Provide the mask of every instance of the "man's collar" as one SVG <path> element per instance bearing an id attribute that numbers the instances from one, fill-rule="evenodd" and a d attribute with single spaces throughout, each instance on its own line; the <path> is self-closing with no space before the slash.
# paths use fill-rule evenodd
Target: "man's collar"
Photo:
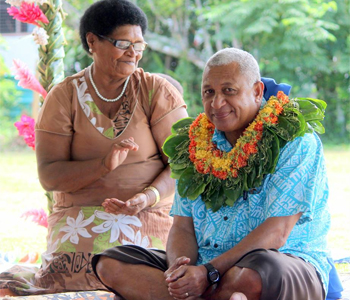
<path id="1" fill-rule="evenodd" d="M 219 150 L 227 152 L 231 151 L 233 147 L 231 145 L 228 140 L 227 140 L 224 132 L 216 129 L 217 128 L 215 128 L 212 140 L 212 142 L 216 144 Z"/>

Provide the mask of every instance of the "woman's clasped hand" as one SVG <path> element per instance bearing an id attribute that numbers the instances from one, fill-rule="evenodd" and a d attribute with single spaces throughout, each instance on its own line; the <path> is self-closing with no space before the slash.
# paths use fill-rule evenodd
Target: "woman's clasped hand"
<path id="1" fill-rule="evenodd" d="M 148 196 L 144 193 L 138 193 L 126 202 L 115 198 L 106 198 L 102 204 L 106 212 L 116 214 L 135 215 L 143 209 L 148 206 Z M 112 171 L 125 161 L 128 154 L 129 150 L 134 151 L 138 151 L 139 147 L 134 141 L 134 140 L 131 136 L 130 138 L 123 140 L 119 143 L 113 144 L 110 151 L 107 156 L 103 159 L 103 163 L 106 168 L 110 171 Z"/>
<path id="2" fill-rule="evenodd" d="M 130 138 L 122 140 L 121 142 L 113 144 L 108 154 L 104 157 L 102 161 L 104 166 L 110 171 L 112 171 L 115 169 L 124 162 L 128 154 L 129 150 L 133 151 L 137 151 L 140 147 L 135 143 L 134 138 L 130 137 Z"/>

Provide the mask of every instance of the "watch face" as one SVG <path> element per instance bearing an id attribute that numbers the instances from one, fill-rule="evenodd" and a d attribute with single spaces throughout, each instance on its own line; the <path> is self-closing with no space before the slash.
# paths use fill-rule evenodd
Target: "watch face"
<path id="1" fill-rule="evenodd" d="M 213 283 L 217 282 L 219 279 L 219 274 L 216 270 L 216 272 L 210 272 L 209 275 L 210 281 Z"/>
<path id="2" fill-rule="evenodd" d="M 220 274 L 218 270 L 213 267 L 210 263 L 206 263 L 208 264 L 204 264 L 204 265 L 208 272 L 207 275 L 208 282 L 212 285 L 218 283 L 220 279 Z"/>

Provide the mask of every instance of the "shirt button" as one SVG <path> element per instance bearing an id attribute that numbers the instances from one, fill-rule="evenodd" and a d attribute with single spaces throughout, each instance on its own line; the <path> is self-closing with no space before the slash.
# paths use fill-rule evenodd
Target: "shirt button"
<path id="1" fill-rule="evenodd" d="M 218 248 L 218 244 L 214 244 L 214 248 Z"/>
<path id="2" fill-rule="evenodd" d="M 228 219 L 227 215 L 226 217 L 225 215 L 224 220 L 227 221 Z"/>

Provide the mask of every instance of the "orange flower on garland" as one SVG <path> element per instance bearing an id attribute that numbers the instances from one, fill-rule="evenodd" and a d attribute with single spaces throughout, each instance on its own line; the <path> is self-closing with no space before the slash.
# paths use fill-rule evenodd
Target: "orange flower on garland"
<path id="1" fill-rule="evenodd" d="M 243 150 L 246 155 L 254 154 L 257 153 L 258 150 L 256 146 L 256 143 L 250 144 L 251 143 L 247 143 L 243 146 Z"/>
<path id="2" fill-rule="evenodd" d="M 289 99 L 287 95 L 285 95 L 282 91 L 278 91 L 277 96 L 277 97 L 282 103 L 284 105 L 288 103 L 289 103 Z"/>
<path id="3" fill-rule="evenodd" d="M 283 111 L 283 106 L 289 103 L 289 98 L 282 92 L 278 92 L 277 97 L 271 97 L 260 111 L 254 120 L 246 129 L 236 143 L 233 149 L 229 152 L 222 151 L 212 142 L 215 126 L 212 124 L 204 113 L 200 114 L 192 124 L 189 131 L 190 144 L 189 147 L 190 159 L 199 173 L 206 174 L 209 172 L 218 178 L 224 180 L 230 177 L 236 178 L 238 175 L 238 170 L 248 165 L 249 158 L 258 152 L 257 144 L 262 138 L 265 126 L 275 126 L 278 122 L 278 117 Z"/>

